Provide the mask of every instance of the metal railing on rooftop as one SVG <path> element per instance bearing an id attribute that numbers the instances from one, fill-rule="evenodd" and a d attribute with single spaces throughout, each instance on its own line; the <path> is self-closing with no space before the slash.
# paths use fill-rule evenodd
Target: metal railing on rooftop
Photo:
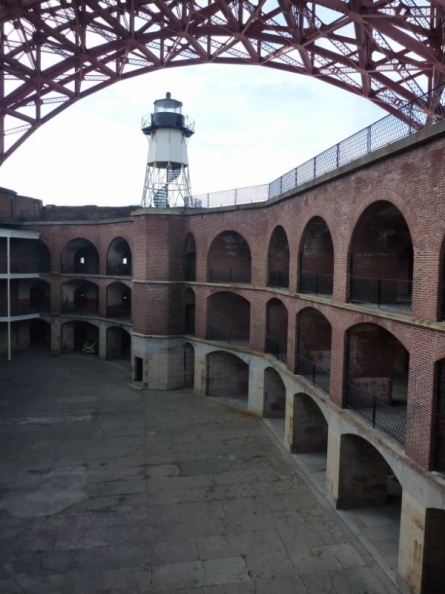
<path id="1" fill-rule="evenodd" d="M 283 194 L 370 153 L 408 136 L 445 118 L 445 85 L 442 85 L 420 96 L 415 100 L 402 106 L 395 114 L 390 114 L 340 142 L 267 184 L 196 195 L 190 198 L 189 205 L 196 208 L 210 208 L 252 203 L 265 201 L 279 196 Z M 434 111 L 427 106 L 434 104 Z"/>

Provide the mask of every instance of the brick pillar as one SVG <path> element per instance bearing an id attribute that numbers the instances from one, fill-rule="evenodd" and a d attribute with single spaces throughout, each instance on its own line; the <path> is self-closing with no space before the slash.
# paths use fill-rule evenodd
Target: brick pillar
<path id="1" fill-rule="evenodd" d="M 346 359 L 347 355 L 346 348 L 346 334 L 342 328 L 338 328 L 335 324 L 332 329 L 331 369 L 330 376 L 330 400 L 334 402 L 338 407 L 343 407 L 344 403 L 344 383 L 346 380 Z"/>

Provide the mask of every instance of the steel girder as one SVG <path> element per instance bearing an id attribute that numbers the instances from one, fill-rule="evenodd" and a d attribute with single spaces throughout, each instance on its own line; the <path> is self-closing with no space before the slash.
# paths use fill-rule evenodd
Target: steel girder
<path id="1" fill-rule="evenodd" d="M 348 91 L 367 98 L 393 114 L 405 103 L 427 92 L 431 92 L 424 109 L 434 114 L 434 88 L 445 82 L 444 40 L 445 0 L 259 0 L 255 2 L 244 0 L 224 1 L 122 0 L 1 0 L 0 5 L 0 164 L 41 125 L 78 100 L 118 81 L 162 68 L 201 63 L 247 64 L 260 65 L 315 77 Z"/>

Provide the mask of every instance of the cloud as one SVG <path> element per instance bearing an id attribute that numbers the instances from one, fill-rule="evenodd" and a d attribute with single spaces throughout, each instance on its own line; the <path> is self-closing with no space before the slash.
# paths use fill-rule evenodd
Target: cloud
<path id="1" fill-rule="evenodd" d="M 48 204 L 137 204 L 141 201 L 148 141 L 140 130 L 141 118 L 152 111 L 154 100 L 164 97 L 167 91 L 183 103 L 183 112 L 196 120 L 196 132 L 189 142 L 190 177 L 194 194 L 267 183 L 386 114 L 370 102 L 315 79 L 257 66 L 206 65 L 166 69 L 120 82 L 79 102 L 43 126 L 8 159 L 0 171 L 0 185 L 11 188 L 21 194 L 38 197 Z"/>

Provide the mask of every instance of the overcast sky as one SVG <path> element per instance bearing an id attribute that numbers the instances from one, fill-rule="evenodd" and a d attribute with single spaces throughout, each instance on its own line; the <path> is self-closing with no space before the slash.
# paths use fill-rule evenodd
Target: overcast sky
<path id="1" fill-rule="evenodd" d="M 198 194 L 267 183 L 387 114 L 368 101 L 311 78 L 257 66 L 200 65 L 163 70 L 118 83 L 79 102 L 40 128 L 0 168 L 0 185 L 25 195 L 41 199 L 46 204 L 71 205 L 95 204 L 100 205 L 125 205 L 141 203 L 148 143 L 141 130 L 141 117 L 153 112 L 153 102 L 171 91 L 172 97 L 183 102 L 183 113 L 195 120 L 196 131 L 189 141 L 188 149 L 192 194 Z"/>

